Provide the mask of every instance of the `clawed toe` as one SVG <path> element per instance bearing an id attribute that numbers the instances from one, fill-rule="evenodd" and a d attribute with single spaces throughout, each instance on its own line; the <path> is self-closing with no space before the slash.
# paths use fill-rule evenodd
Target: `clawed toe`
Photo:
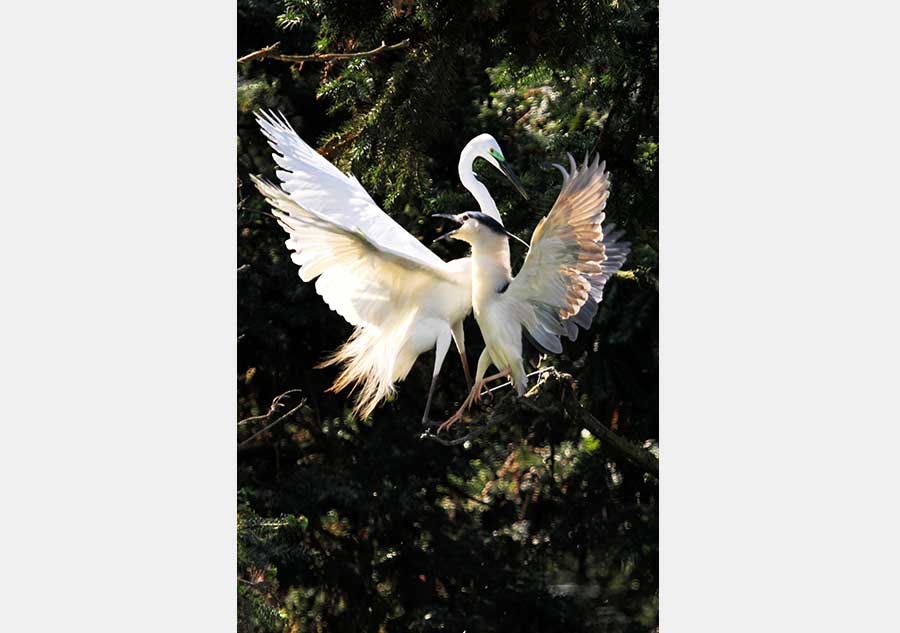
<path id="1" fill-rule="evenodd" d="M 452 416 L 438 426 L 437 431 L 438 434 L 449 428 L 454 424 L 462 418 L 461 414 L 462 413 L 458 412 Z"/>
<path id="2" fill-rule="evenodd" d="M 449 428 L 462 419 L 464 413 L 470 409 L 472 405 L 480 402 L 482 396 L 481 391 L 484 383 L 480 382 L 477 387 L 472 389 L 456 413 L 441 424 L 437 429 L 437 434 Z"/>

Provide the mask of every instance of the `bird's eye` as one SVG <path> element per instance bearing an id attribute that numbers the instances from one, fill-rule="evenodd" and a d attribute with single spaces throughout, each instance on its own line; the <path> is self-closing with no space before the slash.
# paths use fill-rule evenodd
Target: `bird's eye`
<path id="1" fill-rule="evenodd" d="M 466 214 L 465 213 L 462 217 L 462 219 L 464 222 L 469 220 L 469 216 Z"/>
<path id="2" fill-rule="evenodd" d="M 495 159 L 502 162 L 504 159 L 502 155 L 498 150 L 491 148 L 489 152 Z"/>

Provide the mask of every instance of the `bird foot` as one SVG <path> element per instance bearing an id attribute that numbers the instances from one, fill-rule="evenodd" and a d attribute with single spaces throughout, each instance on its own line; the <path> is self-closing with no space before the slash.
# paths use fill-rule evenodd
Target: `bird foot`
<path id="1" fill-rule="evenodd" d="M 480 392 L 475 402 L 480 402 L 484 400 L 490 403 L 493 403 L 495 399 L 494 393 L 490 391 L 485 391 L 484 393 Z"/>
<path id="2" fill-rule="evenodd" d="M 481 381 L 477 386 L 472 388 L 466 400 L 469 406 L 474 403 L 481 403 L 483 396 L 493 397 L 489 391 L 483 391 L 485 388 L 485 382 Z"/>
<path id="3" fill-rule="evenodd" d="M 455 414 L 439 425 L 436 432 L 439 434 L 444 431 L 448 429 L 456 423 L 462 419 L 462 410 L 458 410 Z"/>
<path id="4" fill-rule="evenodd" d="M 480 402 L 480 389 L 481 385 L 480 384 L 478 390 L 472 390 L 460 407 L 454 414 L 440 425 L 437 430 L 438 433 L 450 428 L 454 424 L 462 419 L 464 413 L 475 403 Z"/>

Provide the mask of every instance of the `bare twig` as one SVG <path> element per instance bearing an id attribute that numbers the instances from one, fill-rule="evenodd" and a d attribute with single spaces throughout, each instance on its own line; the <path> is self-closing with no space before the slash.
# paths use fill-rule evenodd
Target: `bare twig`
<path id="1" fill-rule="evenodd" d="M 300 389 L 295 389 L 291 389 L 275 397 L 271 404 L 269 409 L 266 414 L 248 417 L 243 419 L 238 422 L 238 426 L 240 426 L 251 421 L 263 419 L 271 417 L 277 410 L 282 405 L 281 402 L 285 397 L 292 393 L 297 393 L 303 391 Z"/>
<path id="2" fill-rule="evenodd" d="M 289 394 L 302 391 L 299 389 L 291 389 L 281 394 L 274 399 L 269 410 L 265 415 L 253 416 L 244 419 L 238 422 L 238 426 L 257 420 L 270 419 L 277 411 L 280 407 L 285 406 L 280 402 Z M 295 413 L 305 405 L 306 399 L 304 398 L 293 408 L 238 444 L 238 448 L 244 447 L 252 440 L 282 421 Z"/>
<path id="3" fill-rule="evenodd" d="M 546 368 L 542 368 L 528 374 L 527 373 L 526 379 L 534 376 L 543 374 L 549 372 L 554 372 L 556 371 L 555 367 L 550 367 Z M 483 392 L 482 395 L 487 395 L 485 394 L 491 393 L 500 389 L 512 385 L 512 381 L 511 380 L 496 386 Z"/>
<path id="4" fill-rule="evenodd" d="M 242 63 L 256 59 L 262 59 L 266 58 L 291 63 L 330 61 L 350 59 L 373 56 L 385 52 L 409 47 L 410 43 L 409 38 L 395 44 L 387 45 L 383 42 L 379 47 L 368 51 L 345 53 L 318 53 L 303 55 L 292 55 L 275 53 L 281 43 L 278 42 L 239 58 L 237 62 Z"/>
<path id="5" fill-rule="evenodd" d="M 251 53 L 240 58 L 236 62 L 241 63 L 253 60 L 259 58 L 264 58 L 275 50 L 280 46 L 280 41 L 273 44 L 264 48 Z"/>
<path id="6" fill-rule="evenodd" d="M 252 440 L 271 428 L 283 420 L 291 416 L 305 405 L 305 398 L 298 405 L 282 416 L 258 431 L 245 440 L 238 444 L 239 448 L 247 445 Z"/>

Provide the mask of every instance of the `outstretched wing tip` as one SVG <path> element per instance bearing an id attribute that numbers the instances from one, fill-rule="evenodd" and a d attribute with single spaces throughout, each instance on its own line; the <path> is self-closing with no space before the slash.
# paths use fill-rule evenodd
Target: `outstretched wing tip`
<path id="1" fill-rule="evenodd" d="M 606 160 L 600 161 L 600 153 L 595 153 L 592 158 L 587 150 L 584 159 L 581 165 L 578 165 L 570 152 L 566 153 L 569 163 L 569 169 L 558 163 L 550 163 L 553 167 L 560 171 L 563 176 L 563 185 L 566 185 L 580 177 L 584 179 L 589 179 L 594 177 L 595 173 L 599 172 L 600 176 L 607 186 L 609 183 L 611 172 L 606 172 Z"/>
<path id="2" fill-rule="evenodd" d="M 506 295 L 512 300 L 515 296 L 523 304 L 523 325 L 546 349 L 561 351 L 560 336 L 575 340 L 580 328 L 589 329 L 598 311 L 606 281 L 621 268 L 630 250 L 630 244 L 616 241 L 625 234 L 612 224 L 604 226 L 606 218 L 605 209 L 609 194 L 609 175 L 599 153 L 586 152 L 580 166 L 570 152 L 566 153 L 569 169 L 560 164 L 551 164 L 563 174 L 563 185 L 556 202 L 548 215 L 541 220 L 532 237 L 532 248 Z"/>
<path id="3" fill-rule="evenodd" d="M 559 170 L 563 174 L 564 183 L 568 181 L 570 176 L 568 172 L 562 164 L 556 163 L 552 163 L 552 166 Z"/>

